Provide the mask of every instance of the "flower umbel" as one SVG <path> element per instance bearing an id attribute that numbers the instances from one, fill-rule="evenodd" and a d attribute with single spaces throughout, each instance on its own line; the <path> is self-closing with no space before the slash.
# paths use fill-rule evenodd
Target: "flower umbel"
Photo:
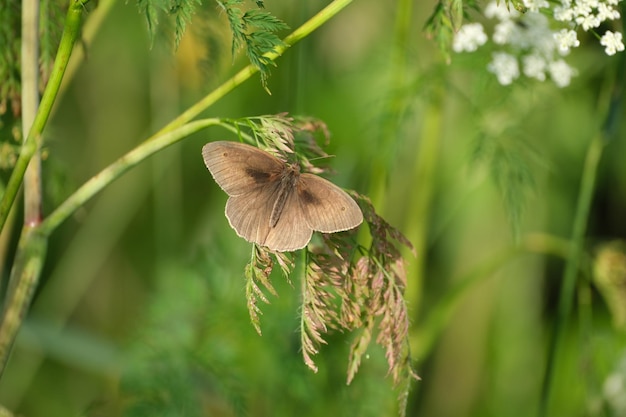
<path id="1" fill-rule="evenodd" d="M 508 85 L 518 78 L 520 73 L 517 59 L 514 56 L 504 52 L 498 52 L 493 54 L 493 58 L 488 67 L 489 71 L 495 74 L 501 85 Z"/>
<path id="2" fill-rule="evenodd" d="M 480 23 L 470 23 L 472 24 L 467 24 L 461 27 L 454 39 L 453 46 L 453 50 L 456 52 L 460 52 L 464 51 L 471 52 L 475 51 L 480 46 L 484 44 L 487 40 L 487 36 L 484 32 L 483 27 Z"/>
<path id="3" fill-rule="evenodd" d="M 523 0 L 523 14 L 511 7 L 508 1 L 491 2 L 484 9 L 485 16 L 496 21 L 491 39 L 497 46 L 492 54 L 492 60 L 488 65 L 488 70 L 493 73 L 501 85 L 509 85 L 522 75 L 541 81 L 549 78 L 559 87 L 567 87 L 577 72 L 562 57 L 568 55 L 572 49 L 580 46 L 578 30 L 594 32 L 603 23 L 621 18 L 616 6 L 623 0 L 561 0 L 553 3 L 543 0 Z M 454 38 L 453 46 L 454 52 L 472 52 L 487 43 L 487 37 L 480 23 L 470 23 L 462 26 Z M 602 37 L 595 33 L 608 56 L 613 55 L 624 50 L 624 45 L 621 33 L 607 30 Z"/>
<path id="4" fill-rule="evenodd" d="M 602 37 L 600 41 L 601 45 L 605 47 L 605 53 L 608 55 L 614 55 L 616 52 L 624 50 L 624 45 L 622 39 L 622 33 L 616 32 L 606 31 Z"/>

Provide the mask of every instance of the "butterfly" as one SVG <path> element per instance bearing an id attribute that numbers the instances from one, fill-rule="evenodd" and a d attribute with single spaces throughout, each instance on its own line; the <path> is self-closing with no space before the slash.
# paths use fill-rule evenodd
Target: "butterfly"
<path id="1" fill-rule="evenodd" d="M 270 154 L 255 147 L 241 143 L 225 141 L 217 141 L 206 144 L 201 151 L 206 166 L 219 186 L 229 195 L 224 212 L 230 224 L 237 234 L 248 241 L 279 252 L 294 251 L 305 247 L 310 241 L 313 231 L 331 233 L 353 229 L 362 223 L 363 215 L 357 203 L 342 189 L 325 179 L 311 173 L 300 173 L 300 165 L 287 163 Z"/>

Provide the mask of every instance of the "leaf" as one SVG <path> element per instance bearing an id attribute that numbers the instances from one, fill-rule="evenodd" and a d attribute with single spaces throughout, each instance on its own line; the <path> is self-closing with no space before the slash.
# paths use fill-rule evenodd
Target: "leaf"
<path id="1" fill-rule="evenodd" d="M 452 23 L 452 27 L 454 32 L 458 32 L 463 23 L 464 12 L 463 8 L 463 4 L 464 4 L 463 0 L 450 0 L 449 7 L 450 19 Z"/>
<path id="2" fill-rule="evenodd" d="M 288 26 L 281 20 L 267 12 L 262 10 L 256 9 L 249 10 L 244 13 L 237 6 L 242 2 L 239 0 L 230 0 L 225 2 L 218 0 L 215 0 L 225 12 L 233 35 L 232 48 L 233 57 L 240 48 L 244 47 L 247 56 L 251 64 L 259 70 L 263 87 L 267 90 L 267 80 L 270 74 L 269 69 L 270 65 L 276 65 L 273 61 L 264 55 L 273 51 L 277 46 L 285 46 L 281 39 L 273 33 L 281 30 L 288 29 Z"/>
<path id="3" fill-rule="evenodd" d="M 244 25 L 254 27 L 258 30 L 264 32 L 277 32 L 277 31 L 289 29 L 288 25 L 268 12 L 257 9 L 251 9 L 242 15 L 241 19 L 244 23 Z"/>
<path id="4" fill-rule="evenodd" d="M 474 150 L 474 161 L 485 165 L 489 168 L 490 175 L 499 190 L 514 238 L 518 239 L 520 235 L 522 217 L 527 196 L 535 188 L 535 181 L 531 164 L 540 161 L 540 157 L 521 136 L 505 132 L 497 136 L 487 135 L 480 136 L 476 143 Z"/>

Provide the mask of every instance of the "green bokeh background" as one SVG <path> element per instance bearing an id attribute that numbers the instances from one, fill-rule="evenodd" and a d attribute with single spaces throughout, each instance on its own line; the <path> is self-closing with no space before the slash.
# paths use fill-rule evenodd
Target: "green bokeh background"
<path id="1" fill-rule="evenodd" d="M 504 88 L 485 69 L 489 52 L 453 56 L 450 66 L 421 30 L 434 5 L 416 1 L 405 52 L 406 68 L 398 74 L 393 53 L 395 2 L 360 0 L 285 53 L 272 71 L 266 94 L 257 75 L 210 108 L 204 116 L 231 118 L 283 112 L 314 116 L 326 122 L 333 136 L 327 151 L 334 154 L 335 183 L 371 196 L 378 211 L 412 241 L 425 232 L 427 246 L 409 260 L 407 299 L 412 324 L 411 336 L 416 372 L 423 378 L 412 386 L 407 416 L 528 416 L 536 414 L 564 261 L 561 257 L 521 252 L 469 288 L 431 348 L 421 347 L 420 327 L 441 301 L 474 270 L 516 241 L 501 195 L 486 165 L 473 159 L 479 140 L 505 140 L 530 152 L 525 162 L 536 186 L 524 192 L 520 236 L 533 232 L 570 237 L 585 152 L 603 120 L 604 93 L 620 57 L 608 58 L 593 39 L 567 59 L 580 71 L 570 87 L 560 90 L 550 83 L 525 80 Z M 302 362 L 298 332 L 299 291 L 277 275 L 273 281 L 279 294 L 263 307 L 262 338 L 251 327 L 246 306 L 243 269 L 250 256 L 250 245 L 235 235 L 223 214 L 226 195 L 216 186 L 202 161 L 200 149 L 208 141 L 237 139 L 217 126 L 170 147 L 131 170 L 85 206 L 52 235 L 41 283 L 0 385 L 0 403 L 23 416 L 394 416 L 397 405 L 382 349 L 373 346 L 352 385 L 346 386 L 347 354 L 353 334 L 332 334 L 316 359 L 320 372 L 312 373 Z M 158 42 L 151 49 L 144 21 L 134 5 L 118 1 L 102 24 L 75 73 L 71 73 L 45 135 L 44 185 L 46 198 L 44 212 L 49 213 L 78 186 L 167 123 L 246 64 L 242 56 L 230 56 L 230 36 L 224 16 L 209 1 L 210 20 L 193 22 L 176 55 Z M 620 415 L 604 402 L 603 385 L 608 375 L 617 370 L 624 351 L 623 333 L 613 327 L 604 301 L 592 286 L 581 284 L 556 370 L 551 416 Z M 591 255 L 595 244 L 626 237 L 626 175 L 624 130 L 621 124 L 603 154 L 585 249 Z M 319 1 L 300 2 L 266 1 L 269 10 L 295 29 L 326 4 Z M 416 165 L 423 144 L 433 137 L 438 151 L 432 153 L 433 172 L 425 180 Z M 425 226 L 416 219 L 421 190 L 416 184 L 433 187 Z M 207 49 L 197 33 L 205 33 L 209 26 L 214 42 Z M 415 273 L 420 261 L 424 266 L 423 281 Z"/>

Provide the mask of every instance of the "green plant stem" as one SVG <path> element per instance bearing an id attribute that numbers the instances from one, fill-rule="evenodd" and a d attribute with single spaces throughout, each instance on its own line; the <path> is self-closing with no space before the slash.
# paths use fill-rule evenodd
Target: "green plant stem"
<path id="1" fill-rule="evenodd" d="M 45 259 L 45 250 L 48 237 L 51 232 L 89 199 L 126 171 L 160 150 L 204 128 L 222 123 L 219 119 L 205 119 L 189 123 L 178 129 L 145 142 L 119 159 L 88 181 L 81 187 L 42 222 L 37 227 L 31 228 L 25 227 L 18 247 L 16 260 L 11 272 L 10 285 L 0 324 L 0 376 L 4 370 L 14 339 L 32 299 L 32 295 L 37 285 L 41 268 Z"/>
<path id="2" fill-rule="evenodd" d="M 427 357 L 437 339 L 450 320 L 454 312 L 466 294 L 478 284 L 491 277 L 500 268 L 523 253 L 534 253 L 557 256 L 566 260 L 572 250 L 569 241 L 545 234 L 529 234 L 521 239 L 520 243 L 504 248 L 487 260 L 472 268 L 469 272 L 459 279 L 459 283 L 441 300 L 433 310 L 428 312 L 427 318 L 412 338 L 416 342 L 411 345 L 416 347 L 413 351 L 414 357 Z"/>
<path id="3" fill-rule="evenodd" d="M 176 142 L 191 133 L 208 126 L 222 123 L 217 119 L 208 119 L 184 125 L 245 81 L 258 71 L 254 66 L 248 65 L 220 86 L 191 107 L 144 142 L 138 147 L 124 156 L 83 185 L 42 222 L 41 227 L 42 233 L 49 234 L 81 205 L 124 172 L 158 150 Z M 278 58 L 287 48 L 308 35 L 327 21 L 348 5 L 353 0 L 336 0 L 302 25 L 283 40 L 286 46 L 266 55 L 273 60 Z"/>
<path id="4" fill-rule="evenodd" d="M 181 127 L 169 132 L 147 140 L 117 160 L 85 183 L 46 218 L 39 227 L 41 233 L 48 234 L 54 230 L 78 208 L 125 172 L 155 153 L 181 140 L 190 135 L 208 127 L 222 124 L 220 119 L 210 118 L 212 119 L 204 119 L 188 123 Z"/>
<path id="5" fill-rule="evenodd" d="M 206 119 L 189 123 L 192 119 L 249 78 L 259 70 L 249 65 L 137 147 L 106 168 L 83 185 L 36 227 L 23 232 L 14 267 L 11 273 L 11 282 L 15 284 L 16 291 L 9 291 L 0 326 L 0 376 L 6 364 L 11 347 L 24 315 L 30 303 L 45 257 L 45 243 L 49 234 L 53 231 L 77 209 L 97 193 L 125 172 L 151 155 L 193 133 L 209 126 L 221 124 L 220 119 Z M 32 156 L 38 148 L 41 134 L 48 118 L 59 89 L 80 25 L 83 2 L 72 0 L 66 19 L 64 31 L 49 82 L 44 93 L 39 109 L 29 134 L 25 142 L 0 204 L 0 231 L 3 226 L 23 179 L 26 168 Z M 346 7 L 353 0 L 335 0 L 329 5 L 292 33 L 284 40 L 285 46 L 266 56 L 273 60 L 279 57 L 287 48 L 308 35 Z"/>
<path id="6" fill-rule="evenodd" d="M 14 417 L 14 415 L 8 410 L 0 405 L 0 417 Z"/>
<path id="7" fill-rule="evenodd" d="M 39 74 L 39 0 L 22 0 L 22 16 L 21 67 L 22 127 L 23 137 L 26 138 L 36 116 L 39 99 L 39 90 L 38 86 Z M 41 218 L 41 159 L 40 152 L 36 150 L 25 173 L 24 182 L 24 224 L 28 227 L 32 227 L 38 224 Z"/>
<path id="8" fill-rule="evenodd" d="M 75 74 L 85 60 L 86 51 L 90 50 L 93 40 L 99 32 L 102 25 L 106 20 L 110 14 L 113 8 L 117 4 L 117 0 L 98 0 L 97 7 L 89 11 L 89 15 L 81 29 L 81 47 L 75 49 L 72 54 L 68 63 L 63 80 L 58 93 L 57 99 L 62 97 L 73 79 Z"/>
<path id="9" fill-rule="evenodd" d="M 248 79 L 259 70 L 251 64 L 249 64 L 228 80 L 198 102 L 186 110 L 182 114 L 160 130 L 157 134 L 161 134 L 181 126 L 191 120 Z M 275 48 L 274 52 L 265 54 L 271 61 L 275 60 L 283 54 L 288 48 L 307 36 L 333 17 L 354 0 L 335 0 L 289 35 L 283 41 L 285 46 Z"/>
<path id="10" fill-rule="evenodd" d="M 2 312 L 2 320 L 0 324 L 0 376 L 2 375 L 6 366 L 11 348 L 18 330 L 28 309 L 44 263 L 47 246 L 47 236 L 40 234 L 38 228 L 25 227 L 19 242 L 16 259 L 12 269 L 7 299 Z"/>
<path id="11" fill-rule="evenodd" d="M 79 31 L 83 6 L 82 1 L 71 0 L 70 6 L 67 13 L 64 29 L 49 81 L 44 92 L 40 105 L 29 133 L 22 146 L 20 154 L 7 184 L 5 192 L 0 203 L 0 230 L 2 230 L 24 177 L 25 172 L 32 157 L 38 149 L 41 135 L 48 119 L 57 95 L 71 52 Z"/>
<path id="12" fill-rule="evenodd" d="M 139 162 L 144 158 L 161 149 L 183 138 L 180 130 L 173 138 L 165 135 L 184 125 L 252 76 L 257 70 L 253 65 L 248 65 L 212 92 L 184 112 L 137 148 L 126 155 L 86 183 L 44 220 L 41 226 L 42 233 L 49 233 L 55 228 L 82 204 L 107 185 L 122 173 Z M 273 60 L 282 55 L 286 49 L 311 33 L 352 2 L 352 0 L 336 0 L 306 22 L 284 39 L 285 46 L 278 49 L 274 52 L 266 55 Z M 192 132 L 198 129 L 198 125 L 188 124 L 184 131 Z M 217 119 L 206 119 L 212 124 L 220 123 Z"/>
<path id="13" fill-rule="evenodd" d="M 575 294 L 577 277 L 583 248 L 583 241 L 591 205 L 597 172 L 605 142 L 603 133 L 599 133 L 592 140 L 587 151 L 575 215 L 572 236 L 572 242 L 562 280 L 556 321 L 549 346 L 547 363 L 542 386 L 539 415 L 543 416 L 547 415 L 552 385 L 556 367 L 557 353 L 564 337 Z"/>
<path id="14" fill-rule="evenodd" d="M 548 349 L 548 356 L 543 381 L 538 416 L 543 417 L 548 415 L 551 394 L 554 383 L 555 373 L 558 358 L 557 354 L 563 343 L 576 291 L 577 274 L 583 253 L 583 241 L 585 234 L 593 196 L 598 168 L 605 145 L 617 132 L 622 120 L 622 103 L 624 95 L 626 70 L 626 57 L 621 54 L 616 69 L 616 73 L 611 77 L 607 77 L 607 87 L 600 96 L 598 114 L 606 115 L 603 126 L 589 144 L 585 160 L 572 231 L 572 245 L 563 275 L 555 325 Z M 620 6 L 622 14 L 626 11 L 626 4 Z M 626 30 L 626 20 L 622 19 L 622 29 Z"/>

